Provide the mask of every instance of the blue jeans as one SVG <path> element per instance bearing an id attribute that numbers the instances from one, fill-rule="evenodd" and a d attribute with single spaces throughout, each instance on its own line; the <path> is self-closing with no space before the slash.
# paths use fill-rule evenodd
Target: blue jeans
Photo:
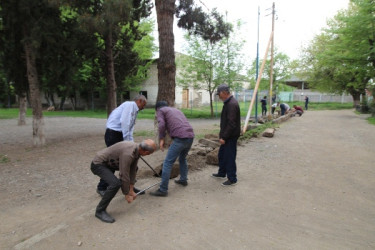
<path id="1" fill-rule="evenodd" d="M 165 159 L 163 164 L 162 173 L 162 182 L 160 186 L 160 191 L 164 192 L 168 192 L 168 186 L 172 168 L 178 156 L 179 158 L 180 180 L 185 181 L 187 180 L 188 170 L 187 162 L 186 157 L 192 145 L 194 138 L 174 138 L 172 143 L 169 148 Z"/>
<path id="2" fill-rule="evenodd" d="M 219 161 L 219 167 L 218 174 L 221 176 L 227 176 L 227 177 L 231 182 L 235 183 L 237 182 L 237 178 L 236 171 L 237 171 L 236 164 L 237 142 L 238 138 L 233 138 L 225 140 L 225 144 L 222 144 L 219 149 L 218 157 Z"/>

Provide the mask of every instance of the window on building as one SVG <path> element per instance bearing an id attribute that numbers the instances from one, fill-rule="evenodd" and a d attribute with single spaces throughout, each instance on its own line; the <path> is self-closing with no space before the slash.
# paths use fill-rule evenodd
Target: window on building
<path id="1" fill-rule="evenodd" d="M 141 95 L 143 95 L 147 98 L 145 99 L 149 98 L 147 96 L 147 91 L 140 91 L 139 94 Z"/>

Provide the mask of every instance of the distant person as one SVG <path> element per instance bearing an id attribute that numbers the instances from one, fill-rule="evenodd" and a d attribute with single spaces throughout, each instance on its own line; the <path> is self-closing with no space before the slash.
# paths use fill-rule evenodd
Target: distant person
<path id="1" fill-rule="evenodd" d="M 277 107 L 277 103 L 273 103 L 271 107 L 271 111 L 272 115 L 273 115 Z"/>
<path id="2" fill-rule="evenodd" d="M 308 110 L 309 97 L 307 96 L 305 96 L 304 100 L 305 98 L 305 110 Z"/>
<path id="3" fill-rule="evenodd" d="M 159 136 L 159 145 L 161 150 L 164 151 L 164 139 L 167 132 L 173 140 L 172 144 L 170 145 L 162 167 L 162 181 L 158 190 L 150 193 L 151 195 L 165 197 L 168 195 L 168 189 L 169 181 L 173 165 L 177 158 L 179 159 L 180 179 L 175 181 L 175 183 L 184 186 L 188 186 L 188 167 L 186 158 L 194 140 L 194 132 L 192 127 L 182 112 L 174 107 L 168 107 L 167 101 L 160 101 L 156 103 L 156 116 L 158 124 Z"/>
<path id="4" fill-rule="evenodd" d="M 212 177 L 225 179 L 227 177 L 226 181 L 221 184 L 224 186 L 229 186 L 236 185 L 237 181 L 237 169 L 236 165 L 237 143 L 239 137 L 241 133 L 241 123 L 240 110 L 238 102 L 230 93 L 229 87 L 225 84 L 223 84 L 218 87 L 216 95 L 222 100 L 224 104 L 222 109 L 220 121 L 219 143 L 221 144 L 218 154 L 219 166 L 218 173 L 213 173 Z"/>
<path id="5" fill-rule="evenodd" d="M 96 206 L 95 216 L 102 221 L 108 223 L 112 223 L 115 221 L 106 211 L 109 204 L 121 187 L 122 192 L 125 196 L 126 202 L 131 203 L 136 198 L 136 194 L 134 191 L 134 187 L 138 160 L 140 156 L 145 156 L 153 153 L 156 149 L 156 145 L 154 141 L 150 139 L 148 139 L 139 144 L 128 141 L 124 141 L 117 143 L 98 152 L 92 161 L 91 166 L 91 170 L 93 174 L 97 175 L 107 183 L 108 183 L 108 187 L 97 207 Z M 114 173 L 117 169 L 119 172 L 119 178 L 116 177 Z"/>
<path id="6" fill-rule="evenodd" d="M 290 106 L 288 104 L 284 103 L 279 104 L 281 103 L 280 102 L 276 103 L 278 104 L 279 107 L 280 105 L 281 114 L 282 116 L 286 114 L 287 114 L 290 109 Z"/>
<path id="7" fill-rule="evenodd" d="M 266 116 L 267 112 L 267 96 L 264 96 L 263 99 L 260 100 L 261 104 L 262 112 L 262 116 Z"/>
<path id="8" fill-rule="evenodd" d="M 133 141 L 133 134 L 135 122 L 139 110 L 143 110 L 147 103 L 146 97 L 142 95 L 137 95 L 133 101 L 126 101 L 112 111 L 107 120 L 106 126 L 106 130 L 104 138 L 107 148 L 119 142 L 124 141 Z M 107 189 L 108 185 L 104 180 L 100 179 L 100 180 L 97 186 L 97 193 L 103 197 Z M 140 191 L 135 188 L 134 192 L 136 193 Z"/>
<path id="9" fill-rule="evenodd" d="M 304 112 L 302 108 L 302 107 L 295 105 L 293 105 L 293 107 L 295 111 L 294 115 L 295 113 L 295 115 L 298 114 L 299 116 L 303 116 L 302 115 Z"/>

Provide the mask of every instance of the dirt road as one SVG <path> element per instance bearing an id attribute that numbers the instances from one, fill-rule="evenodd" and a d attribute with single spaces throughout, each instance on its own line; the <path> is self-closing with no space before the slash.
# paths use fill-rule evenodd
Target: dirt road
<path id="1" fill-rule="evenodd" d="M 28 146 L 31 141 L 31 127 L 18 127 L 15 120 L 1 120 L 0 125 L 0 155 L 5 156 L 0 164 L 0 249 L 205 249 L 375 249 L 375 127 L 368 124 L 363 115 L 357 115 L 351 110 L 338 111 L 308 111 L 301 117 L 294 117 L 279 126 L 273 138 L 256 138 L 238 148 L 237 164 L 238 168 L 238 184 L 233 187 L 222 187 L 219 180 L 213 179 L 210 174 L 217 171 L 217 167 L 208 165 L 189 173 L 189 186 L 182 187 L 170 182 L 169 196 L 165 198 L 153 197 L 148 194 L 138 197 L 134 203 L 128 205 L 119 192 L 107 210 L 117 221 L 113 224 L 105 224 L 94 217 L 94 210 L 100 198 L 95 191 L 98 178 L 89 171 L 89 164 L 96 151 L 104 147 L 103 136 L 104 119 L 56 118 L 46 119 L 46 127 L 49 145 L 41 148 L 33 148 Z M 192 121 L 194 129 L 217 130 L 218 120 Z M 146 187 L 160 180 L 155 176 L 138 180 L 137 187 Z M 136 130 L 152 130 L 152 123 L 138 120 Z M 153 165 L 162 161 L 163 155 L 158 153 L 145 158 Z"/>

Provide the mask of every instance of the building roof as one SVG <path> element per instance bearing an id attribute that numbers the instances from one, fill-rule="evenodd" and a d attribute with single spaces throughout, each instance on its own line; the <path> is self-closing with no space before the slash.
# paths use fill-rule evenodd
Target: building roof
<path id="1" fill-rule="evenodd" d="M 299 89 L 307 89 L 309 88 L 308 83 L 306 80 L 299 78 L 298 77 L 293 75 L 291 78 L 284 81 L 286 85 L 298 88 Z"/>

